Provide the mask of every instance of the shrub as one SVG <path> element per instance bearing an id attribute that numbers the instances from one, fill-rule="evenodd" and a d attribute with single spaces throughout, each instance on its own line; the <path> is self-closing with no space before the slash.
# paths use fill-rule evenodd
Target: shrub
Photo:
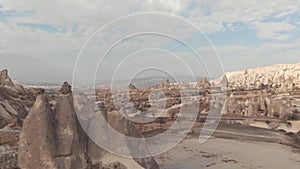
<path id="1" fill-rule="evenodd" d="M 270 124 L 272 122 L 270 120 L 266 120 L 265 122 L 266 124 Z"/>
<path id="2" fill-rule="evenodd" d="M 275 112 L 274 111 L 273 116 L 279 118 L 280 116 L 281 115 L 277 112 Z"/>
<path id="3" fill-rule="evenodd" d="M 300 118 L 298 114 L 294 113 L 290 114 L 287 116 L 288 121 L 289 120 L 300 120 Z"/>
<path id="4" fill-rule="evenodd" d="M 275 95 L 276 93 L 273 89 L 271 92 L 272 95 Z"/>

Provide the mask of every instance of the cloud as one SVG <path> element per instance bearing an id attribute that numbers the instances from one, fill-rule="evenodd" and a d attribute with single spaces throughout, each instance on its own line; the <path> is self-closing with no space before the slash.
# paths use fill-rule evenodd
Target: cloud
<path id="1" fill-rule="evenodd" d="M 237 62 L 247 58 L 254 60 L 248 64 L 258 65 L 255 60 L 260 60 L 274 56 L 278 61 L 283 61 L 278 57 L 288 53 L 293 61 L 298 60 L 294 57 L 300 50 L 294 47 L 300 43 L 293 42 L 291 37 L 297 32 L 298 23 L 291 22 L 288 18 L 299 16 L 300 6 L 300 1 L 275 0 L 271 1 L 251 0 L 230 1 L 212 0 L 135 0 L 130 1 L 108 0 L 52 0 L 48 2 L 32 0 L 23 1 L 15 0 L 1 0 L 0 13 L 0 53 L 2 58 L 7 53 L 13 54 L 21 58 L 26 58 L 26 64 L 22 63 L 10 63 L 14 61 L 5 56 L 6 60 L 2 61 L 8 68 L 10 64 L 14 70 L 25 70 L 29 67 L 43 67 L 46 73 L 51 74 L 55 71 L 63 71 L 66 73 L 54 73 L 58 77 L 48 80 L 63 79 L 70 78 L 77 55 L 80 49 L 87 39 L 91 35 L 100 27 L 109 22 L 120 17 L 140 12 L 162 12 L 182 17 L 191 22 L 210 36 L 218 33 L 235 32 L 233 39 L 244 36 L 239 30 L 243 27 L 252 31 L 257 35 L 233 45 L 229 44 L 222 44 L 217 47 L 225 57 L 236 64 L 228 64 L 229 67 L 242 68 L 246 66 L 245 64 L 238 64 Z M 124 23 L 126 28 L 133 30 L 143 29 L 149 26 L 162 31 L 180 34 L 184 39 L 193 36 L 188 27 L 181 25 L 173 29 L 167 28 L 174 24 L 171 21 L 167 22 L 159 22 L 159 19 L 152 20 L 148 18 L 135 23 L 130 22 Z M 103 36 L 103 40 L 110 43 L 119 39 L 124 34 L 123 30 L 110 30 Z M 135 48 L 147 47 L 155 42 L 149 40 L 142 43 L 138 41 L 129 41 L 123 45 L 127 48 L 134 46 L 139 46 Z M 47 80 L 39 71 L 33 71 L 25 77 L 31 79 L 39 79 L 42 77 Z M 170 41 L 166 40 L 156 42 L 157 46 L 165 47 Z M 105 48 L 105 44 L 98 43 L 99 49 Z M 277 53 L 264 52 L 270 49 L 274 49 Z M 253 43 L 254 40 L 258 48 L 248 45 Z M 16 74 L 16 78 L 24 78 L 24 76 Z M 283 41 L 284 39 L 285 43 L 275 43 Z M 196 41 L 195 45 L 201 46 Z M 277 60 L 270 59 L 273 63 Z M 268 44 L 261 40 L 267 40 Z M 155 26 L 150 24 L 155 22 Z M 220 39 L 225 37 L 219 36 Z"/>
<path id="2" fill-rule="evenodd" d="M 257 36 L 262 39 L 265 40 L 270 40 L 268 39 L 275 40 L 286 40 L 290 38 L 290 34 L 294 31 L 295 31 L 296 27 L 293 25 L 286 23 L 256 23 L 255 26 L 254 26 L 257 31 Z"/>

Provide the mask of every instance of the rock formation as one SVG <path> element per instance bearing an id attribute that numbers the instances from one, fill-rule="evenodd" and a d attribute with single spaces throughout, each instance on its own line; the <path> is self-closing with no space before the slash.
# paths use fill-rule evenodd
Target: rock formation
<path id="1" fill-rule="evenodd" d="M 300 116 L 299 112 L 300 108 L 299 98 L 300 76 L 300 63 L 296 64 L 286 65 L 277 65 L 266 67 L 253 69 L 249 69 L 245 71 L 232 72 L 226 73 L 227 80 L 228 84 L 228 92 L 229 96 L 226 105 L 227 109 L 226 113 L 236 114 L 246 116 L 262 116 L 275 117 L 285 119 L 289 119 L 290 115 L 296 116 Z"/>
<path id="2" fill-rule="evenodd" d="M 38 92 L 38 96 L 30 112 L 24 121 L 23 127 L 20 136 L 18 158 L 18 164 L 21 169 L 43 168 L 44 169 L 88 169 L 92 168 L 97 169 L 115 168 L 124 169 L 127 163 L 132 165 L 141 166 L 146 169 L 158 169 L 159 167 L 153 158 L 127 159 L 117 157 L 104 150 L 88 138 L 84 130 L 93 130 L 100 126 L 101 128 L 108 124 L 122 133 L 126 135 L 142 137 L 134 125 L 124 118 L 120 113 L 115 111 L 111 112 L 99 112 L 100 114 L 95 113 L 93 108 L 86 108 L 87 104 L 83 100 L 87 99 L 86 97 L 79 101 L 76 98 L 75 105 L 80 107 L 75 110 L 85 110 L 77 116 L 75 112 L 71 87 L 66 81 L 60 91 L 60 95 L 51 97 L 42 90 Z M 97 116 L 102 115 L 103 113 L 107 114 L 107 123 L 97 123 Z M 147 151 L 146 147 L 139 147 L 135 145 L 135 151 Z M 121 160 L 120 164 L 106 159 L 107 155 L 111 158 Z M 108 136 L 97 133 L 98 140 Z M 107 144 L 115 145 L 112 141 Z M 78 123 L 84 121 L 83 126 Z"/>
<path id="3" fill-rule="evenodd" d="M 147 147 L 143 139 L 135 143 L 130 142 L 124 138 L 115 140 L 116 135 L 109 133 L 107 129 L 110 126 L 123 135 L 139 138 L 143 137 L 136 127 L 137 124 L 125 118 L 123 114 L 133 117 L 156 117 L 161 114 L 154 111 L 150 108 L 156 106 L 164 110 L 162 119 L 171 117 L 175 119 L 181 108 L 192 110 L 196 103 L 200 105 L 199 116 L 209 112 L 210 106 L 222 107 L 217 99 L 212 98 L 212 92 L 218 84 L 223 84 L 221 91 L 227 90 L 228 96 L 223 114 L 236 116 L 255 117 L 264 116 L 270 118 L 292 119 L 300 116 L 300 64 L 292 65 L 277 65 L 270 67 L 254 69 L 238 72 L 230 72 L 218 79 L 210 81 L 205 79 L 197 83 L 172 84 L 168 81 L 161 86 L 156 86 L 152 88 L 140 89 L 131 84 L 129 88 L 129 102 L 122 102 L 127 93 L 123 91 L 116 91 L 118 97 L 113 100 L 111 91 L 104 89 L 98 92 L 96 98 L 98 102 L 89 100 L 88 96 L 81 94 L 73 96 L 71 87 L 66 81 L 62 86 L 59 94 L 55 93 L 49 94 L 43 89 L 29 89 L 13 83 L 6 70 L 0 71 L 0 168 L 7 169 L 20 167 L 22 169 L 40 168 L 63 169 L 87 169 L 134 168 L 155 169 L 160 168 L 153 158 L 128 159 L 114 155 L 95 144 L 100 140 L 111 146 L 124 148 L 130 150 L 131 155 L 135 152 L 147 152 Z M 161 91 L 154 100 L 149 99 L 153 90 Z M 182 86 L 191 94 L 182 97 L 180 90 Z M 85 131 L 92 133 L 100 128 L 103 133 L 97 133 L 89 138 Z M 121 102 L 125 110 L 116 111 L 119 107 L 113 101 Z M 184 104 L 182 103 L 183 99 L 190 99 Z M 106 121 L 98 122 L 103 116 Z M 19 132 L 23 122 L 22 132 Z"/>
<path id="4" fill-rule="evenodd" d="M 41 91 L 40 91 L 35 103 L 25 120 L 23 126 L 20 136 L 18 158 L 18 164 L 20 168 L 25 169 L 39 168 L 50 169 L 74 169 L 85 168 L 84 150 L 79 143 L 79 136 L 77 132 L 77 125 L 73 102 L 72 94 L 69 90 L 68 94 L 64 89 L 61 94 L 61 95 L 54 98 L 56 103 L 55 108 L 51 109 L 49 102 L 49 96 Z M 66 82 L 63 87 L 68 85 Z"/>
<path id="5" fill-rule="evenodd" d="M 3 69 L 0 73 L 0 169 L 9 169 L 17 167 L 17 154 L 19 135 L 20 127 L 22 126 L 22 122 L 27 115 L 29 110 L 32 106 L 35 100 L 35 96 L 34 95 L 35 89 L 24 89 L 22 85 L 14 84 L 8 75 L 8 71 Z"/>
<path id="6" fill-rule="evenodd" d="M 282 64 L 271 66 L 245 70 L 247 71 L 228 72 L 226 74 L 228 81 L 228 87 L 234 90 L 242 88 L 246 90 L 251 89 L 261 89 L 265 87 L 272 88 L 283 91 L 292 90 L 296 88 L 300 88 L 300 63 L 296 64 Z"/>
<path id="7" fill-rule="evenodd" d="M 63 85 L 60 90 L 61 94 L 68 94 L 72 92 L 71 89 L 71 85 L 68 84 L 68 82 L 64 82 Z"/>
<path id="8" fill-rule="evenodd" d="M 14 85 L 11 79 L 10 79 L 8 75 L 8 71 L 9 70 L 5 69 L 1 71 L 0 72 L 0 86 L 5 86 L 14 87 Z"/>
<path id="9" fill-rule="evenodd" d="M 36 101 L 29 114 L 25 120 L 23 126 L 22 131 L 20 134 L 19 148 L 18 155 L 18 166 L 23 169 L 40 168 L 53 168 L 53 169 L 57 168 L 54 160 L 56 147 L 55 140 L 55 130 L 54 128 L 55 120 L 53 112 L 52 112 L 48 103 L 48 97 L 45 93 L 40 93 L 37 97 Z"/>
<path id="10" fill-rule="evenodd" d="M 119 133 L 125 136 L 139 138 L 143 137 L 132 122 L 123 117 L 122 113 L 115 110 L 110 111 L 106 108 L 101 107 L 101 112 L 95 112 L 92 116 L 89 112 L 93 112 L 90 104 L 89 108 L 85 107 L 89 103 L 82 100 L 80 100 L 81 104 L 86 105 L 76 109 L 82 114 L 79 114 L 79 120 L 83 128 L 89 133 L 91 138 L 87 139 L 86 150 L 88 157 L 89 161 L 92 165 L 96 165 L 102 163 L 103 165 L 107 163 L 104 159 L 108 156 L 113 156 L 113 155 L 103 149 L 96 144 L 98 140 L 103 143 L 108 147 L 118 148 L 124 148 L 128 147 L 128 149 L 137 152 L 143 152 L 147 151 L 146 143 L 142 141 L 137 144 L 133 145 L 124 138 L 122 139 L 114 139 L 117 137 L 106 129 L 109 127 L 111 127 Z M 134 159 L 126 159 L 114 156 L 115 158 L 119 158 L 127 163 L 130 163 L 137 166 L 142 166 L 139 168 L 152 169 L 158 169 L 159 167 L 153 157 L 146 158 Z M 77 102 L 77 107 L 80 107 Z M 106 122 L 102 121 L 105 120 Z"/>
<path id="11" fill-rule="evenodd" d="M 131 83 L 130 83 L 128 87 L 130 90 L 134 90 L 137 89 L 135 85 Z"/>

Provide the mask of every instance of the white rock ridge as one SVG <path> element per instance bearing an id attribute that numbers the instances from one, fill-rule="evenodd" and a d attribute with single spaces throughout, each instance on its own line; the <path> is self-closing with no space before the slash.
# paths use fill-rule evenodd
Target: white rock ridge
<path id="1" fill-rule="evenodd" d="M 230 72 L 226 73 L 226 75 L 228 82 L 228 87 L 234 89 L 261 89 L 262 86 L 268 86 L 272 88 L 277 88 L 283 90 L 291 90 L 297 87 L 300 88 L 300 63 L 296 63 L 298 64 L 280 64 L 266 67 L 262 67 L 253 69 L 249 69 L 242 71 Z"/>

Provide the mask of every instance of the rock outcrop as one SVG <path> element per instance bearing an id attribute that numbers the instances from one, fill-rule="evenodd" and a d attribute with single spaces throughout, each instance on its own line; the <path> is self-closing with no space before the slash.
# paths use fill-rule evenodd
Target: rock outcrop
<path id="1" fill-rule="evenodd" d="M 142 166 L 139 168 L 152 169 L 158 169 L 159 167 L 153 158 L 128 159 L 117 157 L 106 151 L 100 147 L 92 140 L 91 140 L 84 131 L 95 130 L 99 127 L 103 128 L 108 124 L 125 135 L 139 137 L 143 137 L 131 122 L 123 118 L 122 114 L 116 111 L 110 112 L 97 112 L 86 104 L 83 100 L 88 99 L 85 97 L 79 101 L 76 98 L 75 105 L 84 113 L 77 116 L 75 111 L 71 87 L 66 81 L 61 88 L 59 96 L 50 96 L 42 91 L 38 91 L 38 96 L 35 103 L 25 120 L 23 126 L 20 136 L 18 158 L 18 166 L 22 169 L 42 168 L 46 169 L 99 169 L 114 168 L 125 169 L 127 164 L 130 166 Z M 108 123 L 98 123 L 97 116 L 105 114 Z M 135 145 L 135 151 L 147 151 L 146 147 L 139 147 Z M 104 139 L 105 135 L 97 134 L 97 139 Z M 110 160 L 113 158 L 122 161 L 114 163 Z M 119 146 L 112 142 L 108 142 L 108 144 Z M 125 139 L 124 145 L 129 146 Z M 109 139 L 116 141 L 121 140 Z M 79 124 L 83 121 L 83 125 Z M 107 137 L 113 137 L 108 135 Z"/>
<path id="2" fill-rule="evenodd" d="M 27 115 L 35 100 L 35 96 L 34 93 L 36 89 L 24 89 L 22 85 L 18 84 L 14 84 L 8 75 L 8 71 L 3 69 L 0 73 L 0 169 L 9 169 L 17 167 L 17 158 L 18 144 L 20 128 L 22 126 L 22 122 Z"/>
<path id="3" fill-rule="evenodd" d="M 92 112 L 91 106 L 89 109 L 84 106 L 76 109 L 82 113 L 78 116 L 82 127 L 90 134 L 88 135 L 92 138 L 88 138 L 86 144 L 87 150 L 86 150 L 89 162 L 93 165 L 96 165 L 101 163 L 104 164 L 108 162 L 104 160 L 107 156 L 114 156 L 96 144 L 100 142 L 104 144 L 106 147 L 115 148 L 124 148 L 131 152 L 132 151 L 137 152 L 141 152 L 141 154 L 145 154 L 144 152 L 148 150 L 143 139 L 139 142 L 135 142 L 134 145 L 125 138 L 127 137 L 122 137 L 122 139 L 115 139 L 118 138 L 115 134 L 106 129 L 110 127 L 117 131 L 118 133 L 122 135 L 136 138 L 143 138 L 143 137 L 132 122 L 127 119 L 119 112 L 115 110 L 110 111 L 106 108 L 100 107 L 101 111 L 96 112 L 92 115 L 86 112 Z M 143 158 L 138 158 L 130 159 L 118 157 L 119 159 L 123 161 L 127 164 L 138 166 L 145 169 L 160 169 L 153 157 Z M 81 100 L 81 104 L 88 105 L 88 103 Z M 77 102 L 77 107 L 80 107 Z"/>
<path id="4" fill-rule="evenodd" d="M 48 102 L 48 96 L 43 93 L 38 95 L 35 103 L 24 122 L 22 130 L 20 134 L 19 148 L 18 153 L 18 166 L 23 169 L 42 168 L 48 169 L 52 168 L 53 169 L 57 168 L 54 160 L 56 152 L 55 151 L 57 147 L 55 143 L 56 136 L 55 129 L 55 118 L 53 113 Z"/>
<path id="5" fill-rule="evenodd" d="M 5 69 L 1 71 L 0 72 L 0 86 L 5 86 L 14 87 L 14 85 L 12 81 L 8 75 L 8 71 L 9 70 Z"/>
<path id="6" fill-rule="evenodd" d="M 78 132 L 77 121 L 76 114 L 74 109 L 73 98 L 71 90 L 71 86 L 66 82 L 65 82 L 60 90 L 61 94 L 55 98 L 56 106 L 54 109 L 55 113 L 55 117 L 56 123 L 55 125 L 56 129 L 56 134 L 57 140 L 54 142 L 57 144 L 56 161 L 58 168 L 64 168 L 68 169 L 79 168 L 85 168 L 84 150 L 84 146 L 80 144 L 80 140 Z"/>
<path id="7" fill-rule="evenodd" d="M 71 93 L 64 92 L 59 96 L 53 98 L 56 103 L 54 108 L 50 106 L 50 99 L 48 95 L 40 91 L 35 103 L 26 119 L 24 121 L 23 127 L 20 136 L 18 158 L 19 167 L 23 169 L 41 168 L 48 169 L 74 169 L 85 168 L 84 150 L 79 141 L 79 136 L 77 132 L 77 125 L 73 102 L 73 98 Z"/>
<path id="8" fill-rule="evenodd" d="M 130 137 L 137 138 L 143 138 L 143 137 L 132 122 L 125 118 L 124 117 L 120 112 L 116 111 L 112 111 L 110 112 L 109 112 L 107 117 L 108 123 L 110 126 L 123 135 Z M 110 138 L 107 140 L 114 140 L 117 142 L 113 143 L 110 142 L 110 144 L 117 145 L 121 145 L 128 146 L 129 151 L 133 151 L 131 153 L 133 154 L 137 152 L 141 154 L 147 154 L 147 149 L 146 144 L 143 139 L 141 139 L 138 141 L 132 142 L 128 142 L 125 137 L 124 140 L 116 140 L 114 139 L 114 135 L 109 135 Z M 159 167 L 154 159 L 155 158 L 150 157 L 148 158 L 135 158 L 134 160 L 146 169 L 158 169 Z"/>
<path id="9" fill-rule="evenodd" d="M 14 85 L 12 81 L 8 76 L 8 72 L 5 68 L 5 70 L 0 71 L 0 117 L 7 121 L 11 121 L 10 122 L 24 119 L 28 113 L 29 108 L 30 109 L 34 102 L 35 98 L 35 96 L 33 96 L 33 91 L 28 90 L 24 89 L 22 85 Z"/>
<path id="10" fill-rule="evenodd" d="M 297 64 L 283 65 L 277 65 L 266 67 L 246 70 L 244 71 L 232 72 L 226 73 L 229 97 L 228 97 L 226 105 L 227 111 L 223 112 L 224 113 L 236 114 L 249 117 L 258 116 L 265 116 L 286 119 L 293 117 L 300 116 L 300 104 L 299 100 L 300 92 L 300 63 Z"/>
<path id="11" fill-rule="evenodd" d="M 228 88 L 235 90 L 240 89 L 248 90 L 249 89 L 254 89 L 273 88 L 277 90 L 285 91 L 292 90 L 296 88 L 300 88 L 300 63 L 296 64 L 281 64 L 272 66 L 250 69 L 244 71 L 230 72 L 226 73 L 228 81 Z"/>
<path id="12" fill-rule="evenodd" d="M 64 82 L 64 83 L 60 90 L 61 94 L 67 94 L 72 93 L 71 89 L 71 85 L 68 84 L 68 82 Z"/>

